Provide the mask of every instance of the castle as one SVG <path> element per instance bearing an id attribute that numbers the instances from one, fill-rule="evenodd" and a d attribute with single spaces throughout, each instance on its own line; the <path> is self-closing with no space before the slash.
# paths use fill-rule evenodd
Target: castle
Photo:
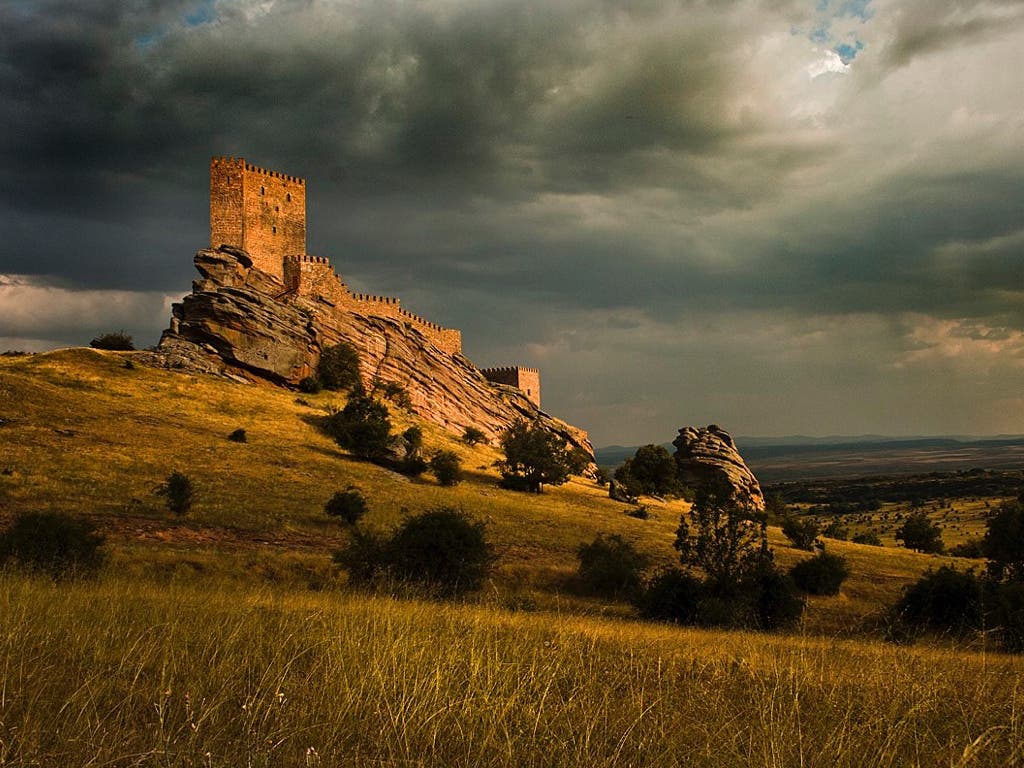
<path id="1" fill-rule="evenodd" d="M 215 157 L 210 162 L 210 245 L 213 250 L 224 244 L 247 251 L 256 268 L 281 280 L 289 293 L 319 301 L 343 311 L 354 311 L 369 315 L 395 318 L 413 327 L 438 348 L 450 355 L 462 355 L 461 331 L 443 327 L 405 310 L 398 298 L 353 293 L 337 274 L 326 257 L 306 254 L 306 185 L 304 179 L 255 166 L 241 158 Z M 534 404 L 540 407 L 540 375 L 538 369 L 512 366 L 479 370 L 490 381 L 519 388 Z"/>

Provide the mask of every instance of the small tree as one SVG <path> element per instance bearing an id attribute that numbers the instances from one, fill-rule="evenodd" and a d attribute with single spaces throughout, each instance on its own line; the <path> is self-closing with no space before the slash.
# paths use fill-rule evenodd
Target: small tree
<path id="1" fill-rule="evenodd" d="M 165 502 L 170 512 L 178 516 L 183 516 L 187 515 L 193 504 L 195 497 L 195 488 L 190 478 L 184 473 L 174 470 L 157 489 L 157 494 L 165 497 Z"/>
<path id="2" fill-rule="evenodd" d="M 640 613 L 644 618 L 683 624 L 694 624 L 697 620 L 701 603 L 707 598 L 707 592 L 700 579 L 689 573 L 678 568 L 668 568 L 661 571 L 649 580 L 637 601 Z"/>
<path id="3" fill-rule="evenodd" d="M 324 510 L 327 515 L 338 518 L 348 526 L 354 526 L 368 513 L 368 507 L 364 496 L 358 488 L 350 485 L 346 490 L 337 492 L 326 502 Z"/>
<path id="4" fill-rule="evenodd" d="M 492 548 L 486 539 L 484 523 L 472 521 L 463 511 L 444 507 L 405 519 L 386 545 L 387 559 L 392 573 L 400 579 L 422 584 L 445 594 L 452 596 L 479 589 L 489 574 L 495 558 Z"/>
<path id="5" fill-rule="evenodd" d="M 103 334 L 91 340 L 90 346 L 96 349 L 114 351 L 134 351 L 133 338 L 122 330 L 115 332 L 111 332 Z"/>
<path id="6" fill-rule="evenodd" d="M 105 555 L 102 549 L 104 538 L 96 532 L 95 526 L 87 520 L 51 512 L 33 513 L 18 514 L 8 529 L 0 535 L 0 564 L 10 561 L 27 570 L 44 573 L 56 580 L 76 576 L 87 576 L 96 572 L 103 564 Z"/>
<path id="7" fill-rule="evenodd" d="M 361 383 L 358 354 L 353 346 L 345 341 L 335 345 L 326 347 L 322 350 L 320 359 L 317 366 L 317 378 L 321 386 L 326 389 L 346 391 L 354 389 Z"/>
<path id="8" fill-rule="evenodd" d="M 817 595 L 835 595 L 839 593 L 842 582 L 849 576 L 849 570 L 845 558 L 824 551 L 814 557 L 800 561 L 790 571 L 790 575 L 797 587 L 808 594 Z"/>
<path id="9" fill-rule="evenodd" d="M 431 471 L 442 486 L 452 486 L 460 482 L 462 478 L 461 462 L 458 455 L 452 451 L 442 450 L 436 452 L 430 460 L 429 465 Z"/>
<path id="10" fill-rule="evenodd" d="M 820 532 L 818 521 L 812 516 L 799 517 L 791 513 L 782 518 L 781 528 L 782 532 L 797 549 L 811 550 Z"/>
<path id="11" fill-rule="evenodd" d="M 939 553 L 943 551 L 943 544 L 941 536 L 941 528 L 930 520 L 924 511 L 909 514 L 897 532 L 895 538 L 903 543 L 906 548 L 925 553 Z"/>
<path id="12" fill-rule="evenodd" d="M 922 629 L 957 632 L 976 629 L 982 626 L 984 611 L 984 591 L 982 582 L 970 571 L 961 572 L 947 566 L 934 571 L 929 571 L 917 582 L 908 588 L 896 608 L 897 614 L 904 623 Z"/>
<path id="13" fill-rule="evenodd" d="M 421 428 L 417 426 L 411 426 L 403 432 L 402 436 L 405 443 L 405 455 L 406 459 L 414 459 L 419 458 L 423 445 L 423 432 Z"/>
<path id="14" fill-rule="evenodd" d="M 326 429 L 339 445 L 364 458 L 373 459 L 381 459 L 388 454 L 391 425 L 387 407 L 367 395 L 352 397 L 343 409 L 328 417 Z"/>
<path id="15" fill-rule="evenodd" d="M 853 536 L 852 541 L 854 543 L 878 547 L 883 546 L 883 544 L 880 538 L 876 533 L 869 531 L 865 532 L 861 532 Z"/>
<path id="16" fill-rule="evenodd" d="M 1024 583 L 1024 505 L 1019 500 L 1001 504 L 987 522 L 986 533 L 982 543 L 983 554 L 989 559 L 988 574 L 993 580 Z"/>
<path id="17" fill-rule="evenodd" d="M 604 535 L 598 534 L 590 544 L 580 545 L 577 551 L 578 565 L 578 576 L 583 587 L 588 593 L 609 597 L 623 597 L 634 598 L 639 594 L 642 583 L 642 572 L 649 560 L 619 535 Z"/>
<path id="18" fill-rule="evenodd" d="M 678 492 L 677 466 L 674 458 L 663 446 L 648 444 L 637 449 L 636 453 L 615 471 L 615 479 L 627 487 L 633 495 L 641 494 L 650 495 L 670 495 Z"/>
<path id="19" fill-rule="evenodd" d="M 486 436 L 483 431 L 473 426 L 468 426 L 464 431 L 462 438 L 463 442 L 470 446 L 474 446 L 480 443 L 486 443 Z"/>
<path id="20" fill-rule="evenodd" d="M 544 484 L 560 485 L 565 483 L 573 471 L 581 471 L 578 456 L 566 446 L 565 440 L 544 428 L 538 421 L 532 424 L 519 420 L 501 436 L 501 447 L 505 454 L 505 459 L 499 465 L 502 474 L 504 487 L 541 493 Z"/>

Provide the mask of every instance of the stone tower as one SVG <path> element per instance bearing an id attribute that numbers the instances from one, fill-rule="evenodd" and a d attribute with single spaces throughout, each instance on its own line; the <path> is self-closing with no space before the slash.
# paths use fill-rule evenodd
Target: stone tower
<path id="1" fill-rule="evenodd" d="M 283 280 L 285 257 L 306 254 L 306 215 L 304 179 L 257 167 L 247 163 L 244 159 L 215 157 L 210 163 L 210 247 L 214 249 L 225 244 L 243 249 L 250 254 L 256 267 Z"/>
<path id="2" fill-rule="evenodd" d="M 518 366 L 499 367 L 480 369 L 485 378 L 493 382 L 518 387 L 539 409 L 541 404 L 540 393 L 540 374 L 538 369 Z"/>

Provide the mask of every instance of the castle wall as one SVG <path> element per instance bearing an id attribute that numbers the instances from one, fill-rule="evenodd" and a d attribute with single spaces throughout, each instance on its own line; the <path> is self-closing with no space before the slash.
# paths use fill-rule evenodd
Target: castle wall
<path id="1" fill-rule="evenodd" d="M 211 248 L 226 244 L 241 248 L 251 255 L 255 267 L 283 279 L 284 256 L 304 254 L 306 246 L 305 188 L 304 179 L 253 166 L 240 158 L 213 158 L 210 168 L 211 188 Z"/>
<path id="2" fill-rule="evenodd" d="M 538 369 L 518 366 L 501 367 L 481 369 L 481 373 L 490 381 L 519 388 L 539 409 L 540 405 L 540 374 Z"/>

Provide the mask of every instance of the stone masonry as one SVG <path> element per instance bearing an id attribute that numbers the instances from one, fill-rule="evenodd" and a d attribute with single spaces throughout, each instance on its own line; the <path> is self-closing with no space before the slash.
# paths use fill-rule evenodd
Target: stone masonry
<path id="1" fill-rule="evenodd" d="M 536 368 L 513 366 L 480 369 L 482 374 L 491 382 L 513 386 L 519 388 L 539 409 L 541 405 L 540 398 L 540 371 Z"/>

